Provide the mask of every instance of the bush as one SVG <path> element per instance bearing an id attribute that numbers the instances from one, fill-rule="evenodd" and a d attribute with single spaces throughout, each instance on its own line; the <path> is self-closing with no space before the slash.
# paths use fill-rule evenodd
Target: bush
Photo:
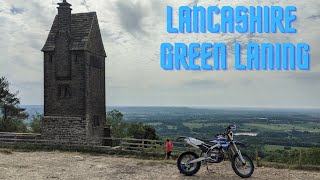
<path id="1" fill-rule="evenodd" d="M 157 134 L 155 128 L 151 126 L 142 124 L 143 123 L 131 123 L 133 124 L 129 124 L 128 131 L 128 136 L 133 138 L 140 139 L 149 139 L 154 140 L 159 139 Z"/>
<path id="2" fill-rule="evenodd" d="M 38 113 L 35 115 L 33 115 L 33 119 L 30 124 L 31 130 L 33 133 L 41 133 L 41 123 L 42 115 Z"/>

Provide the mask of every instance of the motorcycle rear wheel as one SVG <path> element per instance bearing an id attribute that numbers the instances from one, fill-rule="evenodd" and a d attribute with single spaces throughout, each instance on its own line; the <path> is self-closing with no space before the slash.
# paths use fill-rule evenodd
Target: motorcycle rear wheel
<path id="1" fill-rule="evenodd" d="M 246 164 L 243 164 L 239 155 L 237 154 L 233 156 L 231 160 L 232 168 L 237 175 L 243 178 L 250 178 L 254 171 L 254 166 L 253 162 L 246 154 L 242 154 L 243 159 L 244 157 L 245 163 Z"/>
<path id="2" fill-rule="evenodd" d="M 191 161 L 200 157 L 195 153 L 193 152 L 183 152 L 178 158 L 177 162 L 177 166 L 180 172 L 181 173 L 187 176 L 191 176 L 195 174 L 199 171 L 201 164 L 201 162 L 193 163 L 188 163 Z"/>

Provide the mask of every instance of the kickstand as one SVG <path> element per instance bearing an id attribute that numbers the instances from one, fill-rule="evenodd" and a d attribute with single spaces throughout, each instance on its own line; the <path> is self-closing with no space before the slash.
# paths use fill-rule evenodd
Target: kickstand
<path id="1" fill-rule="evenodd" d="M 210 171 L 209 168 L 208 164 L 209 163 L 205 162 L 206 168 L 209 174 L 210 173 L 214 173 L 214 171 Z"/>
<path id="2" fill-rule="evenodd" d="M 208 164 L 209 163 L 205 162 L 207 171 L 210 172 L 209 169 Z"/>

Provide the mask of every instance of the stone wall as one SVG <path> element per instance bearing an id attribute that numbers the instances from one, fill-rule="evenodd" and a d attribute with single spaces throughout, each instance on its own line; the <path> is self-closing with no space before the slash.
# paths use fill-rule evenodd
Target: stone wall
<path id="1" fill-rule="evenodd" d="M 49 140 L 53 140 L 61 142 L 61 144 L 72 142 L 86 142 L 87 138 L 86 137 L 86 121 L 84 118 L 76 117 L 72 117 L 52 116 L 45 116 L 42 120 L 41 124 L 42 132 L 41 137 L 44 139 Z"/>
<path id="2" fill-rule="evenodd" d="M 41 135 L 41 139 L 52 140 L 59 143 L 56 144 L 74 144 L 97 145 L 102 145 L 103 141 L 102 142 L 103 134 L 103 127 L 101 133 L 100 129 L 93 134 L 89 131 L 91 125 L 88 119 L 80 117 L 74 117 L 54 116 L 44 116 L 41 122 L 41 127 L 42 131 Z"/>

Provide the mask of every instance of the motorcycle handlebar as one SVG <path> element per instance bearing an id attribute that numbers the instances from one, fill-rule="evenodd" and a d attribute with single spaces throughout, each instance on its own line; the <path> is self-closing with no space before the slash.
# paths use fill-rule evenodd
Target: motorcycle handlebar
<path id="1" fill-rule="evenodd" d="M 225 129 L 227 130 L 223 133 L 220 133 L 216 134 L 216 136 L 223 135 L 221 136 L 225 136 L 231 132 L 229 129 Z"/>
<path id="2" fill-rule="evenodd" d="M 220 134 L 216 134 L 216 136 L 220 136 L 220 135 L 224 136 L 226 134 L 222 133 L 218 133 Z"/>

